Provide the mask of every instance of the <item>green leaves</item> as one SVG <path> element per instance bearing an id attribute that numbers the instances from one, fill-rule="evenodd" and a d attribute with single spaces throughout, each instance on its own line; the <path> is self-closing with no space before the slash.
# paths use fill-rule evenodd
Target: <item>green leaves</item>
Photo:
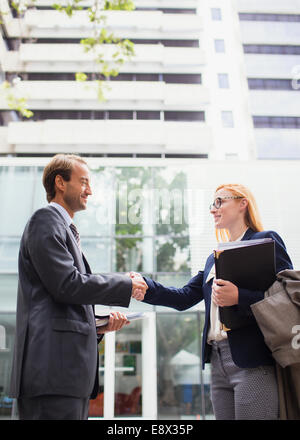
<path id="1" fill-rule="evenodd" d="M 84 0 L 72 0 L 66 5 L 68 6 L 62 6 L 61 4 L 57 4 L 57 3 L 52 4 L 52 8 L 56 10 L 61 12 L 65 12 L 69 17 L 72 17 L 74 11 L 82 10 L 84 8 L 79 4 Z"/>
<path id="2" fill-rule="evenodd" d="M 108 79 L 111 77 L 115 77 L 119 74 L 120 68 L 123 64 L 134 56 L 134 45 L 129 39 L 122 39 L 115 37 L 113 33 L 108 31 L 108 29 L 103 25 L 106 24 L 106 16 L 100 14 L 100 16 L 96 6 L 92 8 L 88 8 L 89 17 L 91 22 L 95 24 L 94 29 L 94 36 L 82 39 L 80 43 L 83 47 L 85 52 L 92 52 L 94 55 L 94 61 L 99 69 L 97 73 L 98 79 L 98 101 L 104 101 L 104 87 L 105 85 L 103 79 Z M 133 10 L 132 2 L 127 0 L 115 0 L 112 2 L 105 1 L 104 10 L 122 9 Z M 115 49 L 109 61 L 103 52 L 103 45 L 112 45 Z M 82 74 L 79 74 L 78 81 L 82 80 Z"/>
<path id="3" fill-rule="evenodd" d="M 99 101 L 105 100 L 105 80 L 118 75 L 122 65 L 134 56 L 134 44 L 127 39 L 123 40 L 114 36 L 113 32 L 108 30 L 107 21 L 107 16 L 102 12 L 116 10 L 131 11 L 136 8 L 132 0 L 93 0 L 93 4 L 85 10 L 88 18 L 93 28 L 93 35 L 83 39 L 80 42 L 85 52 L 92 52 L 96 71 L 92 73 L 96 83 L 97 97 Z M 27 118 L 32 117 L 33 113 L 27 107 L 27 99 L 17 96 L 15 86 L 6 81 L 2 84 L 0 92 L 5 94 L 6 100 L 9 108 L 18 111 L 23 116 Z M 83 10 L 82 2 L 85 0 L 69 0 L 65 3 L 59 2 L 52 4 L 52 8 L 57 11 L 64 13 L 72 20 L 74 12 Z M 36 0 L 12 0 L 11 5 L 17 12 L 19 17 L 27 11 L 30 7 L 34 6 Z M 83 72 L 76 72 L 75 76 L 76 82 L 85 82 L 88 78 L 87 74 Z M 103 50 L 106 44 L 113 47 L 114 52 L 109 55 L 109 51 Z M 4 14 L 0 13 L 0 20 Z"/>
<path id="4" fill-rule="evenodd" d="M 75 75 L 75 77 L 76 81 L 81 82 L 83 82 L 87 80 L 87 76 L 86 74 L 81 72 L 77 72 Z"/>
<path id="5" fill-rule="evenodd" d="M 133 1 L 131 0 L 106 0 L 104 6 L 104 10 L 124 10 L 131 11 L 135 9 L 135 6 Z"/>
<path id="6" fill-rule="evenodd" d="M 35 114 L 27 108 L 27 98 L 18 96 L 18 92 L 16 89 L 16 87 L 9 82 L 8 81 L 4 81 L 1 85 L 0 90 L 0 92 L 5 98 L 9 109 L 18 111 L 22 116 L 28 118 L 32 117 Z"/>

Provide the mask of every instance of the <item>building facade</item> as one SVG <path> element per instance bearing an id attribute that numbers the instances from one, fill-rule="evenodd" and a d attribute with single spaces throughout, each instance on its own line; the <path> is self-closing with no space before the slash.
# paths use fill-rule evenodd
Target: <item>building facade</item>
<path id="1" fill-rule="evenodd" d="M 121 66 L 119 75 L 105 80 L 104 101 L 99 101 L 94 81 L 95 57 L 84 51 L 78 41 L 92 35 L 93 28 L 84 11 L 76 11 L 72 19 L 53 9 L 51 0 L 38 0 L 18 18 L 8 0 L 0 0 L 2 19 L 0 41 L 0 81 L 11 81 L 16 98 L 25 98 L 34 115 L 28 119 L 10 108 L 4 93 L 0 95 L 0 183 L 1 191 L 0 254 L 0 418 L 15 416 L 13 403 L 7 395 L 15 325 L 18 246 L 26 221 L 35 210 L 46 203 L 41 181 L 42 169 L 52 155 L 58 152 L 76 153 L 87 157 L 92 171 L 94 194 L 87 212 L 81 213 L 76 219 L 82 238 L 82 246 L 94 273 L 136 270 L 167 285 L 181 286 L 204 265 L 215 244 L 215 237 L 208 210 L 215 186 L 226 181 L 240 181 L 250 186 L 257 197 L 266 229 L 275 229 L 283 237 L 295 265 L 300 264 L 297 216 L 286 216 L 282 210 L 296 212 L 290 192 L 297 184 L 297 161 L 300 157 L 300 110 L 298 96 L 300 85 L 300 0 L 294 0 L 200 0 L 135 0 L 135 11 L 107 11 L 107 26 L 116 36 L 134 41 L 135 56 Z M 200 367 L 203 308 L 201 304 L 185 312 L 144 305 L 133 301 L 129 309 L 144 311 L 145 317 L 115 334 L 109 334 L 99 348 L 101 388 L 97 399 L 90 407 L 90 417 L 119 418 L 130 417 L 155 419 L 214 418 L 209 396 L 210 373 L 209 364 L 203 372 Z M 89 80 L 81 84 L 75 81 L 75 72 L 85 72 Z M 112 60 L 112 47 L 107 43 L 103 50 L 105 60 Z M 152 193 L 159 197 L 154 215 Z M 92 2 L 86 1 L 82 5 L 87 8 Z"/>

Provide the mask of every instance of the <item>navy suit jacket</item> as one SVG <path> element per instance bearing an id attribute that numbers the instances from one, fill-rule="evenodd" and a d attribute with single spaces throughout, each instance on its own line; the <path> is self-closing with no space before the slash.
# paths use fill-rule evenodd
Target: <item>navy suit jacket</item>
<path id="1" fill-rule="evenodd" d="M 204 299 L 205 303 L 205 321 L 203 333 L 202 348 L 202 369 L 206 363 L 210 361 L 211 345 L 207 343 L 207 338 L 210 322 L 211 291 L 212 279 L 207 284 L 205 281 L 214 263 L 214 256 L 212 253 L 207 259 L 204 271 L 201 271 L 195 276 L 182 288 L 166 287 L 150 279 L 146 278 L 145 279 L 149 287 L 145 296 L 144 301 L 150 304 L 171 307 L 180 311 L 188 309 Z M 233 360 L 236 365 L 242 368 L 247 368 L 256 367 L 262 365 L 270 365 L 274 363 L 270 350 L 265 344 L 263 335 L 258 326 L 250 307 L 254 303 L 264 298 L 264 292 L 260 291 L 256 291 L 239 288 L 239 296 L 237 308 L 237 312 L 250 319 L 249 324 L 245 327 L 229 331 L 227 334 Z M 293 269 L 292 263 L 286 251 L 285 245 L 280 236 L 275 231 L 269 231 L 255 232 L 249 228 L 244 235 L 243 240 L 271 238 L 275 241 L 276 273 L 286 269 Z"/>

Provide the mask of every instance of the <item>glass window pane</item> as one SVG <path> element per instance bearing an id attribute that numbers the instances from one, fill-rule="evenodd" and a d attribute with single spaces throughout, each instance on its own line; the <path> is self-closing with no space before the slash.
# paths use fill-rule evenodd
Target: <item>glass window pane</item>
<path id="1" fill-rule="evenodd" d="M 130 325 L 123 327 L 120 331 L 116 332 L 116 347 L 115 370 L 115 417 L 127 417 L 142 416 L 142 353 L 141 320 L 136 321 L 132 321 Z"/>
<path id="2" fill-rule="evenodd" d="M 100 239 L 96 237 L 85 237 L 81 239 L 81 244 L 82 250 L 90 266 L 93 273 L 107 273 L 111 272 L 111 240 L 108 238 Z"/>
<path id="3" fill-rule="evenodd" d="M 89 415 L 88 413 L 89 418 L 98 417 L 96 418 L 103 417 L 104 413 L 104 372 L 105 352 L 105 337 L 98 346 L 99 364 L 98 374 L 99 380 L 99 391 L 96 399 L 90 400 L 89 407 Z"/>
<path id="4" fill-rule="evenodd" d="M 15 236 L 23 233 L 24 226 L 32 212 L 33 200 L 33 192 L 36 181 L 35 167 L 8 167 L 0 167 L 0 185 L 1 189 L 0 196 L 1 214 L 0 231 L 0 235 L 11 235 Z M 13 199 L 15 201 L 17 196 L 18 203 L 12 203 Z"/>
<path id="5" fill-rule="evenodd" d="M 9 273 L 18 271 L 18 257 L 20 241 L 20 237 L 0 237 L 0 272 Z"/>
<path id="6" fill-rule="evenodd" d="M 202 80 L 201 74 L 163 74 L 163 80 L 167 83 L 174 83 L 180 84 L 178 83 L 189 84 L 201 84 Z"/>
<path id="7" fill-rule="evenodd" d="M 46 192 L 42 182 L 43 170 L 45 169 L 42 167 L 36 167 L 35 176 L 36 174 L 33 196 L 33 205 L 32 212 L 36 211 L 36 210 L 45 206 L 48 204 L 46 197 Z"/>
<path id="8" fill-rule="evenodd" d="M 170 168 L 166 169 L 162 168 L 156 168 L 154 176 L 154 187 L 158 189 L 155 194 L 154 203 L 154 216 L 156 228 L 156 235 L 188 235 L 187 212 L 187 197 L 185 197 L 185 190 L 187 186 L 186 176 L 183 172 L 176 168 Z"/>
<path id="9" fill-rule="evenodd" d="M 155 279 L 157 281 L 165 286 L 170 286 L 179 288 L 185 286 L 191 278 L 191 273 L 189 270 L 188 272 L 172 273 L 157 273 Z"/>
<path id="10" fill-rule="evenodd" d="M 148 120 L 159 120 L 160 118 L 160 112 L 158 111 L 137 111 L 137 119 Z"/>
<path id="11" fill-rule="evenodd" d="M 212 20 L 218 21 L 222 20 L 222 16 L 221 9 L 219 8 L 211 8 L 211 14 Z"/>
<path id="12" fill-rule="evenodd" d="M 117 238 L 115 242 L 115 252 L 113 258 L 113 271 L 122 272 L 134 271 L 139 272 L 149 272 L 149 266 L 153 265 L 152 239 L 150 240 L 145 239 L 141 238 Z"/>
<path id="13" fill-rule="evenodd" d="M 14 341 L 15 335 L 15 313 L 0 313 L 0 354 L 1 352 L 0 361 L 0 419 L 10 419 L 12 414 L 13 406 L 13 400 L 9 396 L 10 377 L 11 373 L 13 352 Z"/>
<path id="14" fill-rule="evenodd" d="M 156 263 L 157 266 L 156 271 L 159 272 L 190 272 L 190 262 L 189 241 L 189 237 L 162 237 L 157 237 L 155 245 Z"/>
<path id="15" fill-rule="evenodd" d="M 215 51 L 218 53 L 224 53 L 225 51 L 225 43 L 223 39 L 216 39 L 215 42 Z"/>
<path id="16" fill-rule="evenodd" d="M 18 278 L 16 274 L 0 274 L 0 312 L 15 312 L 16 308 L 17 298 Z"/>
<path id="17" fill-rule="evenodd" d="M 181 312 L 171 314 L 161 313 L 157 314 L 157 343 L 158 399 L 158 409 L 159 419 L 181 418 L 185 416 L 192 418 L 202 418 L 205 414 L 209 415 L 213 413 L 209 404 L 210 386 L 210 376 L 206 378 L 207 386 L 201 384 L 202 373 L 201 366 L 201 329 L 203 325 L 204 318 L 203 314 L 197 313 L 185 313 Z M 205 404 L 207 400 L 207 408 Z"/>
<path id="18" fill-rule="evenodd" d="M 227 73 L 221 73 L 219 74 L 218 75 L 218 80 L 219 88 L 229 88 L 229 78 Z"/>
<path id="19" fill-rule="evenodd" d="M 198 122 L 199 121 L 204 121 L 205 119 L 205 112 L 203 111 L 165 111 L 164 113 L 164 117 L 165 121 L 190 121 L 190 122 L 194 121 Z"/>
<path id="20" fill-rule="evenodd" d="M 89 197 L 87 208 L 87 210 L 76 213 L 74 220 L 81 236 L 91 237 L 92 236 L 105 237 L 110 236 L 114 232 L 115 214 L 115 199 L 116 195 L 115 186 L 115 179 L 113 170 L 109 168 L 105 169 L 101 168 L 91 169 L 91 183 L 93 195 Z"/>
<path id="21" fill-rule="evenodd" d="M 233 114 L 231 111 L 222 111 L 221 114 L 222 119 L 223 127 L 231 128 L 234 127 Z"/>

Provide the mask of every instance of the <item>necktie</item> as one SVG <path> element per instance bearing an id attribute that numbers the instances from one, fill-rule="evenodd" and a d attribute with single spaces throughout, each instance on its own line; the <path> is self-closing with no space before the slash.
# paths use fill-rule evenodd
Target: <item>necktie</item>
<path id="1" fill-rule="evenodd" d="M 71 223 L 70 226 L 70 228 L 75 238 L 78 245 L 79 249 L 81 248 L 80 245 L 80 236 L 78 231 L 74 223 Z"/>

